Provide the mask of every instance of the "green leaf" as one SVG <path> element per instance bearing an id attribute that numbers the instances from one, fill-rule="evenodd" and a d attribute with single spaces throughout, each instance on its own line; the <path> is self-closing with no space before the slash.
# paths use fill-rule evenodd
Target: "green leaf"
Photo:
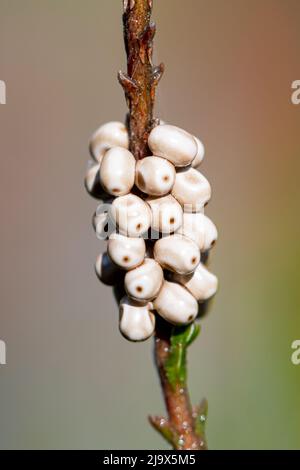
<path id="1" fill-rule="evenodd" d="M 186 383 L 187 376 L 186 363 L 186 352 L 187 348 L 196 338 L 200 332 L 200 327 L 197 323 L 193 323 L 186 326 L 173 328 L 170 340 L 170 350 L 168 358 L 166 361 L 165 366 L 167 378 L 172 387 L 175 388 L 177 384 L 184 386 Z"/>

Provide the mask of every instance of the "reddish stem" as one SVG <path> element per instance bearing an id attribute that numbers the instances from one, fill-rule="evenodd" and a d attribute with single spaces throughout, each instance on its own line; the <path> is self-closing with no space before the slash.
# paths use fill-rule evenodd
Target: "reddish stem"
<path id="1" fill-rule="evenodd" d="M 148 144 L 148 136 L 156 121 L 153 117 L 153 111 L 155 96 L 155 90 L 164 70 L 163 63 L 155 67 L 152 63 L 152 46 L 156 28 L 155 24 L 150 21 L 152 9 L 152 0 L 124 0 L 124 12 L 123 17 L 125 46 L 127 55 L 127 74 L 120 72 L 118 77 L 120 82 L 124 89 L 129 111 L 128 120 L 128 124 L 130 139 L 130 149 L 137 160 L 149 155 Z"/>

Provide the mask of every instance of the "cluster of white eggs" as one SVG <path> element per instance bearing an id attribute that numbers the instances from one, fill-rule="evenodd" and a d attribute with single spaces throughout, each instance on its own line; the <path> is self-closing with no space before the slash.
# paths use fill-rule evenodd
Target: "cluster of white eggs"
<path id="1" fill-rule="evenodd" d="M 210 182 L 197 170 L 204 156 L 204 148 L 200 140 L 180 128 L 166 124 L 157 125 L 149 134 L 148 145 L 153 154 L 137 162 L 130 150 L 127 128 L 121 122 L 109 122 L 100 127 L 93 135 L 90 142 L 90 151 L 95 162 L 88 170 L 85 180 L 86 188 L 91 195 L 105 202 L 106 209 L 96 211 L 92 222 L 99 237 L 103 236 L 109 220 L 115 229 L 108 237 L 107 252 L 98 256 L 95 267 L 98 278 L 108 285 L 123 283 L 126 294 L 120 301 L 120 313 L 119 328 L 124 337 L 132 341 L 141 341 L 150 337 L 155 331 L 155 318 L 157 314 L 173 325 L 183 325 L 191 323 L 198 315 L 199 304 L 211 298 L 217 290 L 217 279 L 201 262 L 201 258 L 213 245 L 217 238 L 217 230 L 214 224 L 204 213 L 204 208 L 211 196 Z"/>

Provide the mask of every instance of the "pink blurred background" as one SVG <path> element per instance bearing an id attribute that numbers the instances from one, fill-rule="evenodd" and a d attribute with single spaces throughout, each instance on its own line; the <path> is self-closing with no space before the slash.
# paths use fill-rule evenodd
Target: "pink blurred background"
<path id="1" fill-rule="evenodd" d="M 0 338 L 7 344 L 7 366 L 0 366 L 0 448 L 114 448 L 144 449 L 165 448 L 164 444 L 147 423 L 147 413 L 163 413 L 163 405 L 152 359 L 152 341 L 142 344 L 129 344 L 119 335 L 117 309 L 110 289 L 99 284 L 93 270 L 93 262 L 105 244 L 96 240 L 91 225 L 91 217 L 97 203 L 84 192 L 83 181 L 88 154 L 87 145 L 90 133 L 103 122 L 123 119 L 126 111 L 123 93 L 116 79 L 117 70 L 125 68 L 121 20 L 122 2 L 105 0 L 0 0 L 0 78 L 7 84 L 7 104 L 0 106 L 1 313 L 0 318 Z M 291 104 L 291 83 L 300 78 L 300 1 L 290 0 L 154 0 L 154 16 L 158 29 L 155 44 L 155 59 L 166 63 L 166 72 L 159 88 L 156 111 L 159 117 L 184 128 L 201 138 L 207 150 L 202 170 L 213 186 L 213 197 L 207 212 L 219 227 L 220 239 L 211 258 L 211 269 L 220 277 L 220 289 L 210 314 L 203 319 L 201 337 L 190 349 L 189 380 L 194 403 L 206 395 L 209 401 L 208 440 L 210 448 L 300 448 L 299 409 L 300 368 L 291 364 L 291 342 L 300 338 L 299 159 L 300 106 Z"/>

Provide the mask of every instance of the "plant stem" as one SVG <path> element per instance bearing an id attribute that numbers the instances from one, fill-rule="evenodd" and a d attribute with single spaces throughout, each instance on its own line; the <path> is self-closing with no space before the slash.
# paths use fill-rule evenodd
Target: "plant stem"
<path id="1" fill-rule="evenodd" d="M 159 374 L 168 415 L 168 419 L 160 417 L 149 417 L 150 422 L 157 431 L 161 433 L 170 444 L 177 450 L 205 450 L 207 447 L 205 436 L 205 425 L 207 413 L 207 403 L 204 399 L 198 407 L 192 408 L 187 385 L 187 363 L 186 358 L 187 348 L 197 336 L 198 330 L 193 337 L 188 338 L 191 334 L 191 330 L 196 329 L 195 325 L 179 328 L 174 328 L 162 320 L 158 320 L 155 339 L 155 361 Z"/>
<path id="2" fill-rule="evenodd" d="M 130 149 L 137 160 L 149 156 L 148 137 L 151 130 L 158 122 L 153 115 L 156 87 L 163 73 L 164 65 L 153 66 L 152 61 L 153 40 L 156 29 L 155 24 L 151 22 L 152 0 L 123 0 L 124 13 L 123 17 L 125 49 L 127 54 L 127 74 L 119 72 L 118 78 L 124 90 L 129 110 L 127 122 L 130 140 Z M 207 405 L 204 401 L 199 407 L 192 409 L 189 396 L 186 379 L 186 354 L 187 348 L 194 338 L 190 337 L 193 333 L 191 326 L 180 329 L 175 328 L 158 318 L 156 328 L 154 352 L 155 356 L 155 362 L 159 375 L 168 415 L 167 419 L 159 417 L 149 417 L 150 422 L 176 450 L 199 450 L 207 448 L 204 434 L 204 426 L 206 418 Z"/>
<path id="3" fill-rule="evenodd" d="M 155 91 L 158 83 L 163 73 L 164 68 L 163 63 L 155 67 L 152 64 L 152 46 L 156 28 L 155 24 L 150 21 L 152 9 L 152 0 L 123 0 L 124 12 L 123 16 L 125 48 L 127 55 L 127 74 L 120 72 L 118 76 L 120 82 L 124 89 L 127 102 L 129 108 L 128 125 L 130 140 L 130 149 L 137 160 L 149 155 L 148 144 L 148 136 L 156 121 L 153 117 L 153 109 L 155 97 Z"/>

